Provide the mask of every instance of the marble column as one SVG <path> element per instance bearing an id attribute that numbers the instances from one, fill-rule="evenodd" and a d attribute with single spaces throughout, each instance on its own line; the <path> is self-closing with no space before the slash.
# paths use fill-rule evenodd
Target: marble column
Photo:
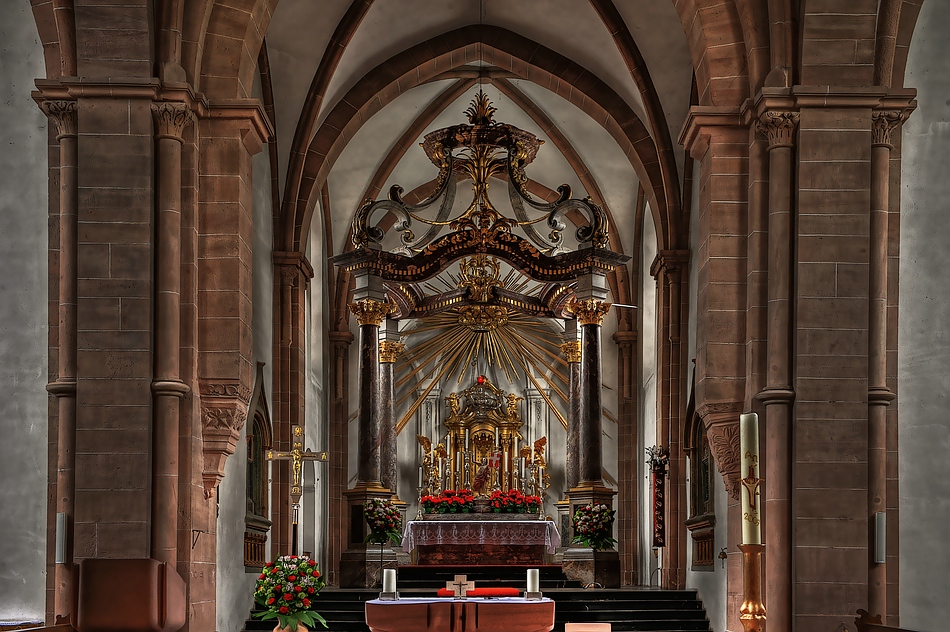
<path id="1" fill-rule="evenodd" d="M 56 446 L 57 473 L 55 506 L 57 514 L 65 516 L 63 537 L 65 544 L 63 554 L 56 562 L 54 571 L 54 618 L 70 614 L 72 607 L 73 530 L 75 506 L 76 389 L 77 381 L 77 257 L 78 241 L 77 134 L 77 103 L 73 101 L 44 101 L 41 108 L 56 126 L 60 152 L 59 167 L 59 256 L 58 373 L 56 380 L 48 384 L 47 390 L 57 398 L 58 412 L 58 426 Z"/>
<path id="2" fill-rule="evenodd" d="M 181 169 L 182 133 L 193 117 L 189 108 L 183 103 L 162 102 L 151 105 L 156 127 L 158 177 L 156 203 L 157 239 L 154 360 L 155 370 L 152 386 L 154 402 L 150 557 L 175 565 L 177 561 L 179 441 L 179 400 L 190 390 L 180 379 L 179 367 L 181 328 L 180 310 L 181 296 Z"/>
<path id="3" fill-rule="evenodd" d="M 380 371 L 379 387 L 381 400 L 380 443 L 382 447 L 381 464 L 381 485 L 392 492 L 394 500 L 398 500 L 397 443 L 394 391 L 394 366 L 399 354 L 404 351 L 406 345 L 394 340 L 383 340 L 379 343 Z M 395 329 L 395 323 L 387 322 L 387 336 L 390 329 Z"/>
<path id="4" fill-rule="evenodd" d="M 357 483 L 371 483 L 380 484 L 381 478 L 382 455 L 380 447 L 381 412 L 379 335 L 380 325 L 393 308 L 392 304 L 372 299 L 363 299 L 350 304 L 350 310 L 357 318 L 360 328 L 359 341 L 360 347 L 359 372 L 359 383 L 358 442 L 359 446 Z"/>
<path id="5" fill-rule="evenodd" d="M 576 339 L 576 334 L 573 334 L 574 339 L 561 344 L 560 348 L 568 365 L 569 381 L 569 397 L 568 422 L 566 442 L 566 488 L 570 489 L 577 486 L 579 481 L 578 458 L 578 426 L 580 414 L 581 399 L 580 394 L 581 341 Z"/>
<path id="6" fill-rule="evenodd" d="M 882 110 L 872 112 L 872 123 L 869 280 L 868 435 L 868 549 L 868 611 L 873 615 L 880 615 L 884 621 L 887 615 L 886 586 L 886 563 L 875 563 L 876 534 L 875 529 L 875 514 L 886 513 L 887 426 L 886 419 L 887 406 L 897 396 L 887 387 L 887 296 L 888 278 L 887 269 L 889 193 L 891 134 L 903 121 L 903 112 L 899 110 Z"/>
<path id="7" fill-rule="evenodd" d="M 576 316 L 581 329 L 581 357 L 579 375 L 579 396 L 580 407 L 577 425 L 577 445 L 579 486 L 602 486 L 602 457 L 601 340 L 601 332 L 603 320 L 610 307 L 609 303 L 595 299 L 585 299 L 572 302 L 569 308 Z"/>
<path id="8" fill-rule="evenodd" d="M 792 445 L 790 437 L 790 411 L 794 393 L 791 387 L 790 364 L 790 328 L 792 255 L 791 201 L 792 152 L 799 113 L 790 111 L 767 111 L 761 115 L 757 129 L 768 137 L 769 163 L 768 279 L 767 386 L 758 396 L 766 407 L 765 450 L 765 497 L 764 504 L 767 571 L 766 580 L 769 626 L 770 632 L 788 632 L 792 629 L 791 612 L 791 559 L 792 539 L 790 505 Z"/>

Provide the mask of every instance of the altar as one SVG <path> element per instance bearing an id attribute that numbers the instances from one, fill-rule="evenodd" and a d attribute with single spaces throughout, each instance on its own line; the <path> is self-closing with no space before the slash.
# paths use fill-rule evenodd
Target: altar
<path id="1" fill-rule="evenodd" d="M 403 538 L 403 550 L 410 552 L 415 551 L 416 563 L 422 565 L 488 565 L 503 562 L 507 564 L 545 564 L 545 553 L 553 554 L 560 543 L 560 537 L 554 522 L 549 520 L 449 520 L 431 521 L 408 521 Z"/>
<path id="2" fill-rule="evenodd" d="M 372 632 L 444 632 L 461 631 L 470 632 L 504 630 L 511 632 L 548 632 L 554 628 L 555 604 L 551 599 L 528 600 L 513 598 L 470 598 L 466 599 L 412 598 L 392 601 L 374 600 L 367 601 L 365 605 L 365 622 Z"/>

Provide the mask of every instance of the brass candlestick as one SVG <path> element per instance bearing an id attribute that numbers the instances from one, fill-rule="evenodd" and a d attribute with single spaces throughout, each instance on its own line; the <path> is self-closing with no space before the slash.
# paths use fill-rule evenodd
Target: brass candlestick
<path id="1" fill-rule="evenodd" d="M 766 609 L 762 600 L 761 588 L 762 584 L 761 559 L 765 547 L 761 544 L 740 544 L 739 548 L 743 555 L 743 594 L 744 600 L 740 607 L 740 621 L 745 632 L 766 632 Z"/>

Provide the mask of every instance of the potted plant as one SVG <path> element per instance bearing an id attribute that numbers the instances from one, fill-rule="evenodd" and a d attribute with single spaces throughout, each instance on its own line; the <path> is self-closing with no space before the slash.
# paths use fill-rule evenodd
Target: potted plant
<path id="1" fill-rule="evenodd" d="M 313 601 L 326 584 L 315 561 L 306 556 L 279 556 L 276 561 L 267 563 L 257 581 L 254 596 L 256 602 L 265 608 L 262 612 L 253 613 L 263 620 L 277 619 L 278 624 L 274 631 L 291 631 L 304 630 L 318 622 L 326 628 L 327 624 L 323 617 L 312 609 Z"/>
<path id="2" fill-rule="evenodd" d="M 366 538 L 365 542 L 382 545 L 390 541 L 395 545 L 400 544 L 402 536 L 401 529 L 402 518 L 400 513 L 390 501 L 378 499 L 370 499 L 364 502 L 364 516 L 370 528 L 370 532 Z"/>
<path id="3" fill-rule="evenodd" d="M 612 530 L 615 512 L 603 504 L 589 504 L 576 509 L 572 520 L 572 524 L 574 536 L 572 541 L 581 543 L 596 551 L 611 550 L 616 541 L 612 537 Z"/>
<path id="4" fill-rule="evenodd" d="M 445 490 L 437 496 L 431 495 L 424 496 L 421 500 L 424 513 L 428 514 L 439 513 L 469 513 L 474 510 L 475 504 L 475 500 L 473 492 L 467 489 L 460 490 Z"/>

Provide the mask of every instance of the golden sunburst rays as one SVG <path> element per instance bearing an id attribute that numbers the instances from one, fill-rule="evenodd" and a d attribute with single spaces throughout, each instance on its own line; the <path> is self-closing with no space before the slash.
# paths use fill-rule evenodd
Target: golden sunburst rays
<path id="1" fill-rule="evenodd" d="M 527 315 L 502 305 L 478 303 L 465 305 L 418 320 L 402 332 L 407 345 L 407 351 L 399 357 L 396 367 L 397 377 L 394 386 L 399 395 L 396 402 L 397 410 L 413 397 L 412 403 L 397 424 L 397 432 L 403 429 L 432 390 L 441 384 L 449 388 L 460 386 L 474 364 L 496 368 L 512 384 L 530 382 L 566 429 L 567 421 L 561 409 L 567 406 L 567 365 L 560 352 L 561 335 L 550 320 Z M 530 296 L 537 296 L 543 286 L 512 269 L 502 278 L 496 261 L 491 274 L 501 288 Z M 458 288 L 467 276 L 446 271 L 424 287 L 435 294 Z M 420 394 L 417 386 L 427 384 Z"/>

